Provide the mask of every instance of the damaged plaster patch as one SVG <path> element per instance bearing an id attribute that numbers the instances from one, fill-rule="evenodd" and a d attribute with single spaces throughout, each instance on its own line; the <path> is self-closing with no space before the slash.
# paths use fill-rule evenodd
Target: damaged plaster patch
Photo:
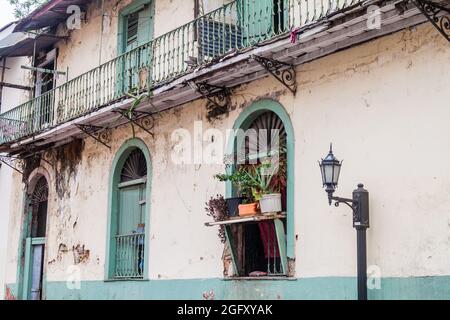
<path id="1" fill-rule="evenodd" d="M 82 246 L 78 244 L 78 245 L 73 247 L 72 252 L 73 250 L 74 262 L 75 265 L 83 263 L 87 263 L 89 259 L 90 255 L 90 250 L 85 249 L 85 247 L 83 244 Z"/>
<path id="2" fill-rule="evenodd" d="M 225 277 L 229 277 L 233 275 L 232 264 L 232 260 L 231 251 L 227 243 L 225 243 L 225 244 L 222 256 L 223 268 L 223 276 Z"/>
<path id="3" fill-rule="evenodd" d="M 66 244 L 61 243 L 59 246 L 58 250 L 57 259 L 59 261 L 63 260 L 62 259 L 62 256 L 68 252 L 69 251 Z"/>
<path id="4" fill-rule="evenodd" d="M 289 258 L 288 259 L 288 277 L 295 277 L 295 259 Z"/>
<path id="5" fill-rule="evenodd" d="M 72 252 L 73 256 L 74 265 L 76 265 L 88 262 L 90 257 L 90 250 L 86 249 L 84 245 L 77 244 L 76 246 L 72 246 L 71 250 L 65 243 L 60 243 L 58 248 L 57 257 L 54 259 L 49 261 L 48 264 L 51 265 L 57 263 L 55 262 L 61 263 L 64 257 L 65 256 L 71 252 Z M 99 263 L 99 259 L 97 256 L 97 263 Z"/>

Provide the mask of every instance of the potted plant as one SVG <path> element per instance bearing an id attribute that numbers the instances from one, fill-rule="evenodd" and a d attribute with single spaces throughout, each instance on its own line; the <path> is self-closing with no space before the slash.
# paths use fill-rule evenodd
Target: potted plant
<path id="1" fill-rule="evenodd" d="M 227 204 L 228 212 L 229 217 L 233 218 L 239 216 L 239 206 L 245 201 L 245 197 L 242 194 L 240 190 L 242 189 L 239 179 L 236 174 L 229 175 L 223 174 L 218 174 L 213 177 L 222 182 L 230 181 L 237 187 L 238 191 L 238 195 L 234 197 L 227 198 L 225 200 Z M 226 168 L 230 168 L 233 163 L 232 156 L 228 155 L 224 156 L 224 161 Z"/>
<path id="2" fill-rule="evenodd" d="M 229 210 L 230 214 L 234 214 L 239 211 L 239 216 L 252 216 L 258 214 L 258 204 L 255 200 L 254 193 L 254 180 L 248 166 L 242 164 L 237 171 L 236 169 L 232 174 L 219 174 L 214 177 L 223 182 L 230 181 L 237 189 L 239 196 L 235 198 L 227 199 L 228 203 L 230 207 Z"/>
<path id="3" fill-rule="evenodd" d="M 268 158 L 260 164 L 252 166 L 251 170 L 248 170 L 250 179 L 252 180 L 252 187 L 255 200 L 259 201 L 259 206 L 262 214 L 270 214 L 277 213 L 282 211 L 281 189 L 284 188 L 286 179 L 285 168 L 285 162 L 282 158 L 275 162 Z"/>
<path id="4" fill-rule="evenodd" d="M 208 216 L 212 217 L 216 223 L 218 222 L 227 220 L 228 214 L 228 209 L 226 201 L 222 195 L 216 195 L 216 197 L 211 197 L 209 201 L 204 205 L 206 205 L 205 210 Z M 218 236 L 222 244 L 226 242 L 225 230 L 222 224 L 219 229 Z"/>
<path id="5" fill-rule="evenodd" d="M 270 214 L 282 212 L 282 198 L 281 191 L 286 189 L 287 185 L 286 158 L 281 156 L 275 164 L 271 162 L 269 168 L 268 166 L 267 171 L 266 182 L 268 178 L 268 187 L 264 190 L 260 200 L 260 206 L 262 214 Z"/>

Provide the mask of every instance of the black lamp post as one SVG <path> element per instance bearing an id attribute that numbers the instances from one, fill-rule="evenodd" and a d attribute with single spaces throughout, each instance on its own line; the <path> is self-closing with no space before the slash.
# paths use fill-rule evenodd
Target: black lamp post
<path id="1" fill-rule="evenodd" d="M 342 203 L 347 205 L 353 210 L 353 225 L 357 232 L 357 262 L 358 284 L 358 300 L 367 300 L 367 265 L 366 242 L 366 231 L 369 227 L 369 194 L 367 190 L 365 190 L 363 184 L 359 184 L 357 189 L 353 191 L 353 195 L 352 199 L 342 198 L 333 196 L 338 184 L 339 177 L 342 164 L 334 155 L 332 150 L 332 146 L 330 146 L 329 154 L 319 163 L 322 175 L 323 185 L 327 193 L 330 206 L 334 200 L 336 208 Z"/>

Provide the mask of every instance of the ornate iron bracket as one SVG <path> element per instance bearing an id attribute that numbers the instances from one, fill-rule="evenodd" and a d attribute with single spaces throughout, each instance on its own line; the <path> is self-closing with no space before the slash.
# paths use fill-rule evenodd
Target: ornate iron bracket
<path id="1" fill-rule="evenodd" d="M 450 9 L 443 6 L 435 2 L 427 0 L 411 0 L 414 4 L 426 17 L 443 36 L 450 42 Z"/>
<path id="2" fill-rule="evenodd" d="M 11 168 L 22 175 L 23 175 L 23 164 L 22 159 L 20 159 L 16 157 L 0 155 L 0 162 Z"/>
<path id="3" fill-rule="evenodd" d="M 290 64 L 282 62 L 272 59 L 260 56 L 252 55 L 253 59 L 262 65 L 266 70 L 295 95 L 297 90 L 296 74 L 294 66 Z"/>
<path id="4" fill-rule="evenodd" d="M 228 112 L 229 110 L 231 93 L 229 88 L 225 87 L 208 84 L 207 82 L 198 82 L 200 83 L 195 83 L 196 91 L 200 93 L 204 98 L 208 100 L 207 108 L 208 112 L 207 118 L 210 120 Z"/>
<path id="5" fill-rule="evenodd" d="M 339 204 L 344 204 L 348 206 L 352 211 L 353 215 L 353 221 L 355 221 L 357 217 L 358 207 L 358 201 L 352 199 L 337 197 L 332 197 L 331 199 L 335 201 L 335 207 L 339 207 L 341 205 Z"/>
<path id="6" fill-rule="evenodd" d="M 335 201 L 335 207 L 339 207 L 341 205 L 339 204 L 344 204 L 348 206 L 353 210 L 355 210 L 357 205 L 357 202 L 352 199 L 343 198 L 337 197 L 332 197 L 331 199 Z"/>
<path id="7" fill-rule="evenodd" d="M 124 109 L 119 109 L 112 111 L 120 114 L 130 122 L 134 124 L 146 132 L 153 137 L 154 137 L 154 133 L 152 131 L 154 127 L 154 119 L 152 113 L 140 111 Z"/>
<path id="8" fill-rule="evenodd" d="M 89 125 L 80 124 L 76 124 L 76 125 L 80 130 L 106 147 L 110 149 L 112 148 L 107 144 L 111 141 L 110 131 L 104 127 Z"/>

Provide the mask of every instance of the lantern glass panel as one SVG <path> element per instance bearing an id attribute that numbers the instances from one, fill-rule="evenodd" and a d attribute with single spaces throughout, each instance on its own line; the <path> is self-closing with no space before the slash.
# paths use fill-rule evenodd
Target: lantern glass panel
<path id="1" fill-rule="evenodd" d="M 341 167 L 341 165 L 339 164 L 335 164 L 334 166 L 333 179 L 333 183 L 336 187 L 338 184 L 339 178 Z"/>
<path id="2" fill-rule="evenodd" d="M 322 179 L 323 185 L 327 184 L 326 183 L 325 178 L 324 167 L 323 163 L 320 163 L 320 168 Z"/>
<path id="3" fill-rule="evenodd" d="M 334 173 L 333 172 L 334 167 L 332 163 L 326 163 L 323 165 L 324 175 L 325 184 L 333 184 L 334 181 L 333 180 Z"/>

